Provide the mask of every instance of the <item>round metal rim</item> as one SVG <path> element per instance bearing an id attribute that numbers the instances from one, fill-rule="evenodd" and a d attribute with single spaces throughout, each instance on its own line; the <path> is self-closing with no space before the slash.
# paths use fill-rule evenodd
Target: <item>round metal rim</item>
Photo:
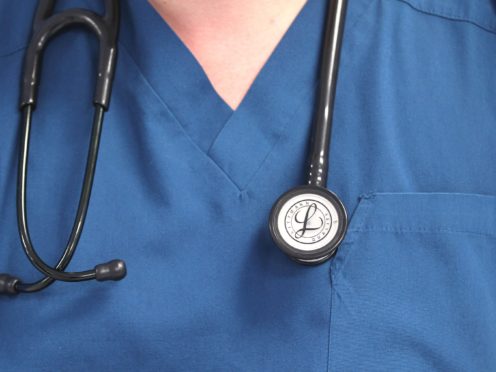
<path id="1" fill-rule="evenodd" d="M 347 215 L 346 210 L 343 204 L 336 194 L 324 188 L 317 186 L 306 185 L 294 188 L 281 195 L 274 205 L 271 211 L 269 221 L 269 229 L 273 240 L 278 247 L 291 258 L 299 263 L 307 265 L 316 265 L 324 262 L 331 258 L 335 253 L 339 245 L 342 241 L 346 233 L 347 225 Z M 310 252 L 297 249 L 288 244 L 281 236 L 277 227 L 277 219 L 281 209 L 286 202 L 293 197 L 305 193 L 311 193 L 319 195 L 329 200 L 335 207 L 342 222 L 335 236 L 329 244 L 319 249 Z"/>

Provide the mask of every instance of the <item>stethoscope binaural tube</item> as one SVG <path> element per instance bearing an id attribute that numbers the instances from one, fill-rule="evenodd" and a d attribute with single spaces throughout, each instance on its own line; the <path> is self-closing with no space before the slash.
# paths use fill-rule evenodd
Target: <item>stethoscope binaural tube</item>
<path id="1" fill-rule="evenodd" d="M 118 0 L 105 0 L 105 15 L 101 16 L 87 10 L 71 9 L 52 15 L 55 0 L 40 0 L 33 24 L 33 35 L 27 50 L 25 60 L 21 101 L 22 122 L 17 191 L 17 209 L 19 233 L 23 248 L 29 260 L 46 277 L 34 283 L 24 283 L 17 277 L 7 274 L 0 274 L 0 294 L 32 293 L 44 289 L 56 280 L 67 281 L 83 281 L 95 279 L 99 281 L 120 280 L 126 276 L 126 266 L 122 260 L 113 260 L 107 263 L 96 265 L 94 269 L 78 272 L 65 272 L 77 247 L 83 228 L 88 208 L 96 165 L 103 121 L 104 113 L 108 108 L 115 68 L 117 49 L 117 37 L 119 22 L 119 7 Z M 30 132 L 33 113 L 35 108 L 42 53 L 48 41 L 61 30 L 73 25 L 82 25 L 88 28 L 98 36 L 100 43 L 100 56 L 94 101 L 95 109 L 90 144 L 82 189 L 75 221 L 66 248 L 54 269 L 38 256 L 31 241 L 28 227 L 26 201 L 27 179 Z"/>
<path id="2" fill-rule="evenodd" d="M 313 127 L 311 149 L 309 162 L 308 185 L 297 187 L 288 191 L 277 200 L 270 213 L 269 224 L 270 233 L 274 241 L 282 251 L 295 261 L 307 265 L 316 265 L 324 262 L 333 256 L 345 235 L 347 227 L 347 214 L 344 206 L 337 196 L 326 188 L 327 184 L 329 151 L 330 138 L 332 129 L 333 109 L 337 82 L 340 53 L 346 13 L 347 0 L 329 0 L 321 58 L 320 83 L 317 109 Z"/>

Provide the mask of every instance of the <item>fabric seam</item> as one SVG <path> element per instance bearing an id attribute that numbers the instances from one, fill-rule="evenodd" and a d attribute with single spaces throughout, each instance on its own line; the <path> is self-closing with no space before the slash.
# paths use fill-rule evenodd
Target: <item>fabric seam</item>
<path id="1" fill-rule="evenodd" d="M 330 286 L 329 317 L 328 326 L 327 358 L 326 369 L 327 372 L 331 370 L 332 361 L 331 360 L 332 350 L 331 346 L 332 338 L 331 331 L 332 325 L 333 303 L 333 298 L 335 291 L 335 275 L 339 274 L 340 270 L 344 265 L 344 264 L 337 268 L 333 265 L 335 261 L 333 259 L 329 261 L 328 271 Z M 373 4 L 377 3 L 377 0 L 373 0 L 368 4 L 366 4 L 361 12 L 357 16 L 354 22 L 349 26 L 348 32 L 352 31 L 367 13 L 367 10 L 371 8 Z M 273 147 L 267 156 L 261 164 L 259 170 L 264 165 L 265 161 L 268 157 L 279 141 L 281 137 L 281 134 L 275 142 Z M 351 239 L 350 244 L 350 248 L 343 258 L 344 259 L 349 256 L 350 250 L 353 250 L 354 246 L 354 239 Z M 356 208 L 359 208 L 361 202 L 365 202 L 366 197 L 362 198 Z M 251 180 L 255 178 L 256 174 L 255 172 Z M 355 208 L 353 215 L 355 215 L 356 210 Z M 369 197 L 374 197 L 374 195 L 369 195 Z M 341 59 L 344 58 L 342 54 Z M 248 187 L 249 183 L 245 186 Z M 363 220 L 359 222 L 363 222 Z"/>
<path id="2" fill-rule="evenodd" d="M 9 52 L 3 53 L 5 54 L 0 54 L 0 58 L 7 57 L 14 55 L 19 52 L 26 49 L 28 47 L 26 46 L 21 46 L 23 47 L 18 47 L 18 48 L 13 50 Z"/>
<path id="3" fill-rule="evenodd" d="M 349 230 L 342 244 L 342 247 L 346 245 L 349 247 L 341 257 L 341 264 L 336 266 L 334 263 L 336 258 L 332 258 L 329 268 L 329 274 L 331 286 L 331 305 L 329 323 L 329 337 L 328 350 L 327 371 L 331 371 L 331 356 L 332 352 L 331 345 L 332 338 L 331 336 L 332 314 L 332 297 L 336 291 L 336 287 L 337 279 L 343 268 L 346 264 L 349 257 L 356 247 L 356 238 L 353 234 L 349 235 L 348 234 L 354 232 Z M 369 201 L 375 198 L 375 194 L 371 193 L 360 195 L 358 204 L 353 213 L 352 218 L 355 216 L 360 218 L 359 220 L 355 220 L 359 229 L 363 226 L 371 209 L 370 206 L 373 204 Z M 358 209 L 362 209 L 362 211 L 357 215 Z M 338 253 L 339 255 L 339 248 Z"/>
<path id="4" fill-rule="evenodd" d="M 345 239 L 338 250 L 338 256 L 340 251 L 344 246 L 348 245 L 348 249 L 341 255 L 340 260 L 340 265 L 334 265 L 335 260 L 336 256 L 332 261 L 331 268 L 331 274 L 335 283 L 338 277 L 342 270 L 346 265 L 349 257 L 352 253 L 356 247 L 356 236 L 353 235 L 360 232 L 364 225 L 372 209 L 371 207 L 373 204 L 370 200 L 376 197 L 373 195 L 368 195 L 360 197 L 358 205 L 355 211 L 354 216 L 356 216 L 355 222 L 358 226 L 356 228 L 351 230 L 349 229 L 346 234 Z M 361 210 L 357 213 L 359 208 Z"/>
<path id="5" fill-rule="evenodd" d="M 414 228 L 406 228 L 390 226 L 384 225 L 386 226 L 363 226 L 356 229 L 351 230 L 348 232 L 386 232 L 402 234 L 408 234 L 412 233 L 423 234 L 465 234 L 481 236 L 489 237 L 495 239 L 496 239 L 496 235 L 489 232 L 477 231 L 464 230 L 460 230 L 443 227 L 437 229 L 416 227 Z"/>
<path id="6" fill-rule="evenodd" d="M 332 307 L 334 293 L 333 280 L 331 272 L 329 272 L 330 282 L 330 289 L 329 308 L 329 312 L 328 333 L 328 340 L 327 345 L 328 343 L 327 354 L 327 365 L 326 370 L 330 372 L 331 360 L 331 329 L 332 321 L 333 305 Z"/>
<path id="7" fill-rule="evenodd" d="M 415 11 L 424 14 L 436 17 L 442 19 L 455 22 L 461 22 L 469 24 L 474 26 L 482 30 L 492 34 L 496 34 L 496 25 L 492 26 L 487 26 L 480 23 L 472 19 L 451 13 L 445 12 L 440 10 L 436 10 L 431 8 L 423 8 L 417 4 L 413 4 L 407 0 L 388 0 L 391 1 L 398 2 L 408 6 Z"/>
<path id="8" fill-rule="evenodd" d="M 166 102 L 162 98 L 144 75 L 141 70 L 139 66 L 132 56 L 128 51 L 125 45 L 121 43 L 119 43 L 123 50 L 132 62 L 139 74 L 139 75 L 156 98 L 170 114 L 173 117 L 174 121 L 181 131 L 186 137 L 191 144 L 218 169 L 231 184 L 235 189 L 239 195 L 243 190 L 239 188 L 237 184 L 233 180 L 211 157 L 200 148 L 197 144 L 189 135 L 177 117 Z"/>

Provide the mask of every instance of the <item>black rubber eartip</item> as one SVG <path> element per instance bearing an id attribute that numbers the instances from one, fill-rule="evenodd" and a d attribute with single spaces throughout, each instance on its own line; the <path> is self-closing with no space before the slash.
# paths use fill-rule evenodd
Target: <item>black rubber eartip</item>
<path id="1" fill-rule="evenodd" d="M 110 280 L 117 281 L 122 279 L 126 276 L 127 272 L 126 265 L 124 261 L 116 259 L 104 264 L 100 264 L 95 266 L 96 278 L 97 281 L 106 281 Z"/>
<path id="2" fill-rule="evenodd" d="M 20 280 L 7 274 L 0 274 L 0 295 L 3 294 L 15 295 L 19 293 L 17 290 L 16 286 L 19 281 L 20 283 Z"/>

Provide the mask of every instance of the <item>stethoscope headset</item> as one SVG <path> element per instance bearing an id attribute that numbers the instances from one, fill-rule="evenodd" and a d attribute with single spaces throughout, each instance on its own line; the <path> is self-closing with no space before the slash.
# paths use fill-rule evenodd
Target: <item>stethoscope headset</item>
<path id="1" fill-rule="evenodd" d="M 31 293 L 41 291 L 57 280 L 68 282 L 122 280 L 126 275 L 126 266 L 124 261 L 116 259 L 106 263 L 96 265 L 93 269 L 77 272 L 65 272 L 74 254 L 82 232 L 89 204 L 98 154 L 104 114 L 108 110 L 117 57 L 117 41 L 119 25 L 119 0 L 104 0 L 106 14 L 102 15 L 83 9 L 70 9 L 53 14 L 55 0 L 40 0 L 34 16 L 31 39 L 25 54 L 21 94 L 21 131 L 17 186 L 17 217 L 19 234 L 24 251 L 32 265 L 45 276 L 34 283 L 26 283 L 9 274 L 0 274 L 0 294 Z M 51 38 L 68 27 L 83 25 L 98 36 L 100 47 L 96 87 L 93 103 L 95 108 L 91 137 L 83 183 L 77 212 L 66 248 L 55 266 L 50 266 L 39 257 L 32 243 L 29 233 L 26 208 L 26 188 L 31 121 L 36 104 L 43 50 Z M 272 238 L 279 248 L 296 262 L 307 265 L 316 265 L 324 262 L 334 255 L 346 232 L 347 226 L 347 214 L 344 206 L 337 196 L 326 188 L 328 171 L 329 148 L 332 125 L 332 118 L 347 0 L 329 0 L 321 58 L 319 95 L 313 127 L 308 184 L 291 189 L 277 200 L 270 213 L 269 227 Z"/>

